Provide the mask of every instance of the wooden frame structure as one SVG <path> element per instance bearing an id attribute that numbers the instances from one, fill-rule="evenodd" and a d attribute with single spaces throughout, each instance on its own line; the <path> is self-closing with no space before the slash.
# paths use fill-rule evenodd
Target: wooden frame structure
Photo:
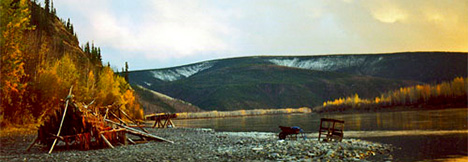
<path id="1" fill-rule="evenodd" d="M 127 133 L 140 137 L 145 143 L 147 139 L 152 140 L 165 141 L 173 144 L 174 142 L 158 136 L 151 134 L 142 127 L 138 121 L 132 118 L 124 111 L 120 109 L 121 105 L 111 105 L 103 107 L 98 107 L 90 108 L 90 106 L 93 102 L 87 105 L 73 100 L 72 90 L 72 86 L 65 101 L 64 109 L 61 107 L 56 110 L 52 110 L 39 127 L 37 136 L 28 147 L 25 151 L 29 151 L 36 143 L 46 144 L 45 145 L 50 146 L 49 154 L 52 152 L 58 141 L 64 142 L 67 149 L 71 146 L 76 146 L 81 149 L 86 150 L 97 147 L 100 148 L 107 146 L 113 149 L 116 144 L 126 145 L 129 143 L 136 144 L 136 142 L 127 136 Z M 126 122 L 121 118 L 120 114 L 122 114 L 130 121 Z M 131 127 L 137 127 L 142 130 L 138 130 Z"/>
<path id="2" fill-rule="evenodd" d="M 177 117 L 177 114 L 156 114 L 152 115 L 146 116 L 146 119 L 149 120 L 154 120 L 155 122 L 153 126 L 153 128 L 157 127 L 158 128 L 175 128 L 175 124 L 173 123 L 171 119 Z"/>
<path id="3" fill-rule="evenodd" d="M 332 141 L 333 139 L 341 142 L 343 138 L 344 132 L 343 133 L 344 127 L 344 123 L 346 123 L 342 120 L 331 119 L 325 118 L 321 118 L 318 140 L 320 141 L 321 136 L 324 135 L 326 136 L 324 140 L 325 141 Z"/>

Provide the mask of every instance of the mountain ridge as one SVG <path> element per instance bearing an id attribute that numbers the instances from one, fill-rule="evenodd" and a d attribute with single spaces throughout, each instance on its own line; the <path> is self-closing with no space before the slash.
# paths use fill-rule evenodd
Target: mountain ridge
<path id="1" fill-rule="evenodd" d="M 342 97 L 356 93 L 365 97 L 370 97 L 386 91 L 396 89 L 400 87 L 424 83 L 438 82 L 451 79 L 458 76 L 466 76 L 466 62 L 468 54 L 459 52 L 405 52 L 400 53 L 345 55 L 296 56 L 256 56 L 219 59 L 207 61 L 170 68 L 134 71 L 129 74 L 130 82 L 135 85 L 140 85 L 146 88 L 158 91 L 189 102 L 205 110 L 229 110 L 263 108 L 312 107 L 320 104 L 328 99 Z M 183 68 L 197 71 L 186 76 L 180 75 L 178 79 L 169 80 L 157 79 L 172 76 L 155 77 L 155 71 L 162 76 L 167 71 L 186 73 Z M 210 64 L 209 68 L 193 69 L 203 64 Z"/>

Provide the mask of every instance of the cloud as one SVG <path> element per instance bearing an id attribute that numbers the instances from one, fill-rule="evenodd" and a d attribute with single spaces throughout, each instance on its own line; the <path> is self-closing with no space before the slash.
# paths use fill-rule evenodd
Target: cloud
<path id="1" fill-rule="evenodd" d="M 374 18 L 382 22 L 387 23 L 394 23 L 400 21 L 404 21 L 407 19 L 408 15 L 405 11 L 395 4 L 388 1 L 377 1 L 371 8 L 370 6 L 371 13 Z"/>
<path id="2" fill-rule="evenodd" d="M 204 1 L 182 0 L 133 1 L 121 0 L 69 0 L 54 2 L 61 17 L 65 18 L 70 17 L 81 41 L 94 40 L 97 45 L 103 47 L 103 59 L 122 66 L 126 60 L 137 69 L 173 66 L 217 58 L 251 55 L 279 55 L 353 53 L 364 53 L 429 50 L 452 51 L 468 51 L 468 13 L 468 1 L 462 0 L 445 1 L 431 0 L 347 0 L 337 1 L 315 0 L 310 1 L 294 0 L 287 1 L 277 0 L 248 0 L 224 1 L 208 0 Z"/>

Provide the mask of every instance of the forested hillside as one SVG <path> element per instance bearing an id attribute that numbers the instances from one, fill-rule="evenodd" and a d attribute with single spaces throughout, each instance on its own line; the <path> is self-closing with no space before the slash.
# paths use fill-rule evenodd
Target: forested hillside
<path id="1" fill-rule="evenodd" d="M 324 102 L 322 106 L 315 107 L 313 111 L 319 112 L 364 111 L 369 111 L 383 109 L 391 110 L 395 107 L 409 107 L 440 108 L 451 108 L 466 107 L 468 104 L 468 81 L 466 78 L 458 77 L 449 82 L 443 82 L 439 84 L 428 84 L 406 87 L 402 87 L 397 90 L 395 90 L 383 93 L 376 97 L 368 99 L 361 99 L 358 94 L 352 95 L 354 96 L 342 97 L 337 99 Z"/>
<path id="2" fill-rule="evenodd" d="M 134 96 L 134 92 L 126 81 L 122 77 L 115 75 L 113 70 L 108 66 L 103 66 L 101 60 L 101 49 L 90 42 L 80 45 L 70 19 L 65 20 L 59 19 L 56 15 L 56 10 L 53 6 L 53 2 L 46 0 L 43 8 L 36 1 L 20 0 L 1 0 L 1 21 L 0 25 L 1 35 L 0 45 L 1 49 L 1 67 L 0 80 L 1 98 L 0 119 L 1 125 L 14 124 L 20 124 L 40 122 L 42 117 L 63 105 L 62 100 L 66 98 L 69 89 L 73 86 L 73 99 L 80 102 L 89 103 L 94 102 L 91 106 L 99 106 L 115 104 L 121 105 L 124 110 L 135 117 L 139 118 L 143 117 L 143 111 Z"/>

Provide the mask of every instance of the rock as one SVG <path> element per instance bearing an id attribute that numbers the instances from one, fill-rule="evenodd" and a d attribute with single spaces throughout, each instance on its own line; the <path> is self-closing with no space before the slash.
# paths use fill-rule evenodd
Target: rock
<path id="1" fill-rule="evenodd" d="M 333 150 L 329 150 L 326 154 L 326 155 L 324 156 L 329 157 L 333 156 L 335 152 Z"/>
<path id="2" fill-rule="evenodd" d="M 251 149 L 254 151 L 259 151 L 264 149 L 261 147 L 256 147 Z"/>

